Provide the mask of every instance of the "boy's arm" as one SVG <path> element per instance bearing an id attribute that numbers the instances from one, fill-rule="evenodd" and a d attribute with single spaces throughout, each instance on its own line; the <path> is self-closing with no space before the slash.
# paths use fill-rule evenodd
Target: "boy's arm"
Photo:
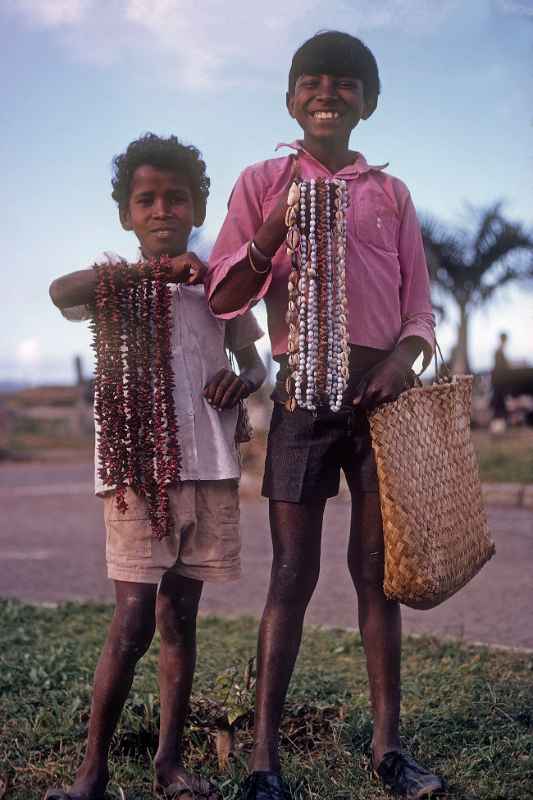
<path id="1" fill-rule="evenodd" d="M 254 345 L 264 334 L 252 311 L 228 320 L 225 326 L 225 348 L 234 354 L 241 374 L 238 376 L 229 369 L 222 370 L 205 386 L 204 395 L 208 401 L 217 408 L 229 408 L 235 405 L 238 401 L 257 389 L 264 381 L 267 372 Z"/>
<path id="2" fill-rule="evenodd" d="M 297 159 L 292 157 L 291 165 L 287 187 L 265 221 L 263 221 L 261 199 L 268 187 L 263 185 L 259 176 L 248 170 L 240 176 L 230 198 L 227 215 L 214 247 L 210 260 L 210 268 L 206 281 L 210 307 L 215 315 L 228 319 L 249 309 L 252 302 L 256 302 L 266 294 L 271 282 L 271 260 L 285 240 L 287 229 L 285 223 L 288 189 L 297 175 Z"/>
<path id="3" fill-rule="evenodd" d="M 253 343 L 235 352 L 235 356 L 241 373 L 237 376 L 232 370 L 226 369 L 220 370 L 205 387 L 203 393 L 208 402 L 214 407 L 220 410 L 234 407 L 238 402 L 257 390 L 265 380 L 266 374 L 266 369 Z"/>
<path id="4" fill-rule="evenodd" d="M 357 387 L 357 392 L 353 399 L 353 404 L 368 410 L 375 408 L 379 404 L 394 400 L 406 389 L 412 387 L 413 377 L 411 367 L 427 344 L 424 339 L 414 336 L 409 336 L 399 342 L 392 353 L 369 372 Z"/>
<path id="5" fill-rule="evenodd" d="M 404 342 L 413 338 L 418 340 L 416 357 L 423 351 L 424 355 L 423 370 L 430 363 L 435 344 L 435 321 L 431 300 L 429 275 L 420 226 L 414 205 L 408 190 L 404 186 L 405 198 L 400 228 L 398 248 L 401 276 L 400 298 L 402 327 L 397 346 L 402 351 L 409 356 L 414 347 L 413 343 L 403 346 Z"/>
<path id="6" fill-rule="evenodd" d="M 210 296 L 210 305 L 214 315 L 226 315 L 247 306 L 252 299 L 259 295 L 263 297 L 270 283 L 271 260 L 285 239 L 287 229 L 285 223 L 285 215 L 287 207 L 285 194 L 269 216 L 250 239 L 255 245 L 251 253 L 252 263 L 250 257 L 250 250 L 247 250 L 245 257 L 235 264 Z M 264 292 L 259 291 L 269 280 Z"/>
<path id="7" fill-rule="evenodd" d="M 247 383 L 249 388 L 249 395 L 258 390 L 265 380 L 267 373 L 266 367 L 258 353 L 254 343 L 234 353 L 239 367 L 241 379 Z"/>
<path id="8" fill-rule="evenodd" d="M 49 293 L 53 303 L 59 308 L 63 309 L 81 306 L 87 306 L 94 303 L 97 278 L 96 272 L 92 269 L 84 269 L 60 277 L 54 280 L 49 287 Z"/>
<path id="9" fill-rule="evenodd" d="M 76 271 L 55 279 L 50 286 L 49 290 L 50 296 L 54 304 L 61 309 L 94 304 L 97 281 L 97 275 L 95 270 L 91 268 Z M 192 285 L 203 282 L 207 268 L 194 253 L 186 253 L 171 259 L 167 277 L 168 282 L 181 283 Z M 139 280 L 139 273 L 132 264 L 128 279 Z M 117 273 L 119 287 L 121 284 L 121 272 Z"/>
<path id="10" fill-rule="evenodd" d="M 431 359 L 435 341 L 434 326 L 435 321 L 431 306 L 429 277 L 418 219 L 409 193 L 404 186 L 404 201 L 400 229 L 398 250 L 402 280 L 400 294 L 402 329 L 394 351 L 382 362 L 373 369 L 360 384 L 353 402 L 363 408 L 370 409 L 382 403 L 396 399 L 403 390 L 410 387 L 412 382 L 411 367 L 422 351 L 424 355 L 422 368 L 425 369 Z"/>

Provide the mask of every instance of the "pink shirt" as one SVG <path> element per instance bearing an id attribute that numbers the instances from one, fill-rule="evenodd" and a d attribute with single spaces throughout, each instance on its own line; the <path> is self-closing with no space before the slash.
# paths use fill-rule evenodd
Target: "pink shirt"
<path id="1" fill-rule="evenodd" d="M 359 152 L 355 161 L 334 175 L 346 180 L 350 198 L 347 226 L 346 286 L 347 290 L 349 339 L 351 344 L 390 350 L 403 338 L 414 335 L 423 338 L 432 350 L 434 341 L 434 319 L 431 308 L 428 274 L 418 220 L 408 189 L 400 180 L 385 173 L 382 166 L 370 166 Z M 252 165 L 242 172 L 230 197 L 227 215 L 211 255 L 207 287 L 209 297 L 233 267 L 246 257 L 248 244 L 287 188 L 291 171 L 291 158 L 284 156 Z M 227 320 L 241 314 L 263 297 L 266 303 L 269 333 L 274 357 L 286 353 L 288 328 L 285 318 L 288 300 L 287 286 L 290 269 L 290 259 L 282 245 L 272 259 L 272 269 L 260 290 L 242 309 L 219 316 Z M 304 150 L 301 141 L 286 146 L 298 151 L 299 172 L 302 178 L 334 177 L 325 166 Z"/>

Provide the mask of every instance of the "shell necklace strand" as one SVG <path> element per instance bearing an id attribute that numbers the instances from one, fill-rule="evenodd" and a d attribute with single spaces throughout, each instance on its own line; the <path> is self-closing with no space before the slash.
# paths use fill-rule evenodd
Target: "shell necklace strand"
<path id="1" fill-rule="evenodd" d="M 327 405 L 333 411 L 340 411 L 348 377 L 349 348 L 347 326 L 347 306 L 345 272 L 346 254 L 346 210 L 349 203 L 345 180 L 319 178 L 294 182 L 290 187 L 285 221 L 288 229 L 286 239 L 288 253 L 291 257 L 292 268 L 289 276 L 287 322 L 289 327 L 288 344 L 289 376 L 286 383 L 288 397 L 286 408 L 292 412 L 299 407 L 315 412 L 319 405 Z"/>

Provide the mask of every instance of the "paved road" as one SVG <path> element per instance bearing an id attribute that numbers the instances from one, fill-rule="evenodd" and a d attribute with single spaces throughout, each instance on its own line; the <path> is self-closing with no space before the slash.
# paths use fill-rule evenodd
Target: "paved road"
<path id="1" fill-rule="evenodd" d="M 0 596 L 40 602 L 59 602 L 69 600 L 112 600 L 112 586 L 105 576 L 101 501 L 92 496 L 92 464 L 38 464 L 0 464 Z M 462 637 L 466 640 L 533 648 L 533 627 L 530 620 L 533 595 L 533 512 L 526 509 L 490 507 L 489 512 L 491 530 L 497 546 L 497 555 L 465 589 L 437 609 L 423 612 L 404 610 L 405 632 L 432 633 Z M 232 615 L 246 613 L 260 616 L 266 591 L 270 559 L 266 501 L 246 498 L 242 502 L 243 558 L 244 578 L 228 587 L 207 587 L 202 601 L 202 611 Z M 344 499 L 329 502 L 326 514 L 321 578 L 307 615 L 307 623 L 353 627 L 355 623 L 355 598 L 345 565 L 346 534 L 350 507 Z"/>

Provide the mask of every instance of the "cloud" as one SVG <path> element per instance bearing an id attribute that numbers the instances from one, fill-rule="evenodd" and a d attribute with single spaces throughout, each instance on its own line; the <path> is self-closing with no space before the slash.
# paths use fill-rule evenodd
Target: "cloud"
<path id="1" fill-rule="evenodd" d="M 345 0 L 344 4 L 345 14 L 345 19 L 351 30 L 355 24 L 356 29 L 361 31 L 382 30 L 399 30 L 416 34 L 427 34 L 439 28 L 461 4 L 460 0 L 384 0 L 380 3 L 373 0 L 360 0 L 356 3 L 351 0 Z"/>
<path id="2" fill-rule="evenodd" d="M 39 341 L 36 337 L 32 337 L 19 342 L 16 348 L 16 358 L 19 363 L 25 365 L 32 365 L 40 361 L 41 355 L 41 346 Z"/>
<path id="3" fill-rule="evenodd" d="M 73 25 L 81 23 L 91 0 L 10 0 L 8 6 L 13 10 L 17 10 L 30 21 L 34 24 L 52 28 L 57 27 Z"/>
<path id="4" fill-rule="evenodd" d="M 502 12 L 509 14 L 527 16 L 533 17 L 533 5 L 531 0 L 497 0 L 497 5 Z"/>
<path id="5" fill-rule="evenodd" d="M 9 0 L 8 8 L 34 26 L 47 29 L 65 45 L 73 57 L 100 65 L 126 62 L 139 72 L 157 71 L 157 78 L 189 90 L 208 89 L 235 82 L 261 80 L 286 63 L 295 47 L 311 34 L 326 27 L 353 31 L 361 35 L 374 30 L 400 29 L 415 34 L 425 34 L 439 27 L 459 4 L 460 0 L 363 0 L 270 0 L 264 4 L 241 0 Z"/>

